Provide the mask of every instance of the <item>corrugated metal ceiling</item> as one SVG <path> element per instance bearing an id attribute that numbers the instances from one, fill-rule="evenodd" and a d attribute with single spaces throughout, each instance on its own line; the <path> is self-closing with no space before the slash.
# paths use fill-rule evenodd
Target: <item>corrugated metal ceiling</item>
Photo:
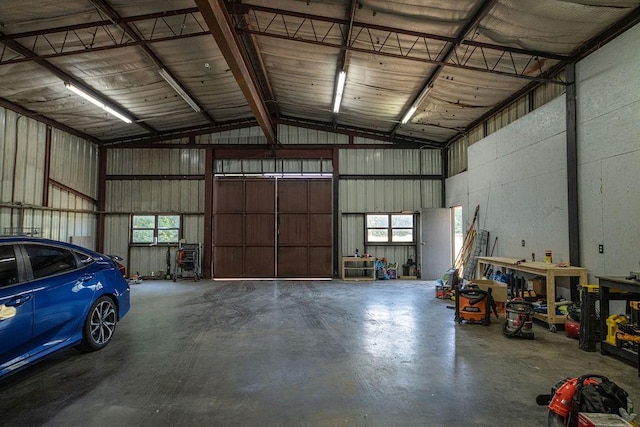
<path id="1" fill-rule="evenodd" d="M 562 65 L 582 56 L 586 42 L 635 24 L 640 18 L 639 1 L 623 0 L 583 1 L 529 0 L 407 0 L 401 1 L 369 0 L 238 0 L 5 0 L 0 3 L 0 104 L 99 143 L 120 143 L 166 136 L 170 139 L 249 126 L 276 129 L 279 122 L 346 133 L 360 137 L 444 147 L 507 98 L 533 83 L 554 80 Z M 89 91 L 95 98 L 135 119 L 133 125 L 122 122 L 66 89 L 65 80 Z M 159 69 L 167 70 L 203 111 L 196 113 L 160 75 Z M 334 91 L 340 69 L 348 71 L 340 112 L 333 114 Z M 417 111 L 405 125 L 400 121 L 418 99 Z M 419 95 L 431 85 L 432 89 L 424 99 Z"/>

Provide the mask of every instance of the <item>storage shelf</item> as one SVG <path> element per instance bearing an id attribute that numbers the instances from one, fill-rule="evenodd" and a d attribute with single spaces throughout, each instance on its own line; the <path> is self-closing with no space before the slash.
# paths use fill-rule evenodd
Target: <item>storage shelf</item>
<path id="1" fill-rule="evenodd" d="M 342 279 L 352 281 L 375 281 L 375 265 L 376 257 L 370 257 L 364 258 L 356 257 L 342 257 Z"/>
<path id="2" fill-rule="evenodd" d="M 604 335 L 607 330 L 607 319 L 610 313 L 610 309 L 609 304 L 610 300 L 627 300 L 640 298 L 640 283 L 636 281 L 631 280 L 621 277 L 598 277 L 599 281 L 599 288 L 601 327 Z M 638 370 L 638 375 L 640 378 L 640 353 L 625 349 L 612 344 L 605 339 L 600 342 L 600 348 L 601 354 L 613 354 L 637 366 Z M 625 291 L 625 293 L 616 293 L 612 295 L 611 290 Z"/>

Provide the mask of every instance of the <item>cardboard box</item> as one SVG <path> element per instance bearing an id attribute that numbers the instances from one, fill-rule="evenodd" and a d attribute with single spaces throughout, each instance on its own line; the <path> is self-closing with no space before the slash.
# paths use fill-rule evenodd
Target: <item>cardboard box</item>
<path id="1" fill-rule="evenodd" d="M 595 413 L 582 413 L 582 412 L 578 414 L 578 427 L 630 427 L 633 426 L 618 415 L 613 414 Z"/>
<path id="2" fill-rule="evenodd" d="M 505 283 L 492 280 L 477 279 L 471 282 L 475 284 L 481 289 L 487 291 L 489 287 L 492 289 L 492 294 L 493 298 L 496 303 L 500 302 L 505 303 L 508 299 L 507 285 Z"/>
<path id="3" fill-rule="evenodd" d="M 527 287 L 528 290 L 532 290 L 534 291 L 536 295 L 545 295 L 547 294 L 546 283 L 546 279 L 543 277 L 536 277 L 536 278 L 528 280 Z"/>

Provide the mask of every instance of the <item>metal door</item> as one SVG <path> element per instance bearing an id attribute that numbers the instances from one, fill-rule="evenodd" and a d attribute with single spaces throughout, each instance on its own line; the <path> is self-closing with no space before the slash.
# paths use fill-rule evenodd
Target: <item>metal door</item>
<path id="1" fill-rule="evenodd" d="M 425 280 L 434 280 L 442 277 L 445 272 L 453 265 L 452 256 L 452 239 L 451 216 L 451 209 L 445 208 L 440 208 L 436 209 L 425 209 L 421 211 L 421 277 Z"/>

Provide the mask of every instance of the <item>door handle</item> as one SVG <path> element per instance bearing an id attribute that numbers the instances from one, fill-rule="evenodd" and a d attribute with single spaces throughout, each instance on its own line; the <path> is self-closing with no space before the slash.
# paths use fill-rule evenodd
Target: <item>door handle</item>
<path id="1" fill-rule="evenodd" d="M 5 304 L 4 305 L 8 307 L 17 307 L 22 305 L 26 302 L 30 300 L 32 297 L 32 295 L 24 295 L 13 299 L 9 301 Z"/>
<path id="2" fill-rule="evenodd" d="M 92 280 L 94 276 L 93 274 L 85 274 L 81 276 L 80 276 L 78 280 L 81 282 L 86 282 Z"/>

